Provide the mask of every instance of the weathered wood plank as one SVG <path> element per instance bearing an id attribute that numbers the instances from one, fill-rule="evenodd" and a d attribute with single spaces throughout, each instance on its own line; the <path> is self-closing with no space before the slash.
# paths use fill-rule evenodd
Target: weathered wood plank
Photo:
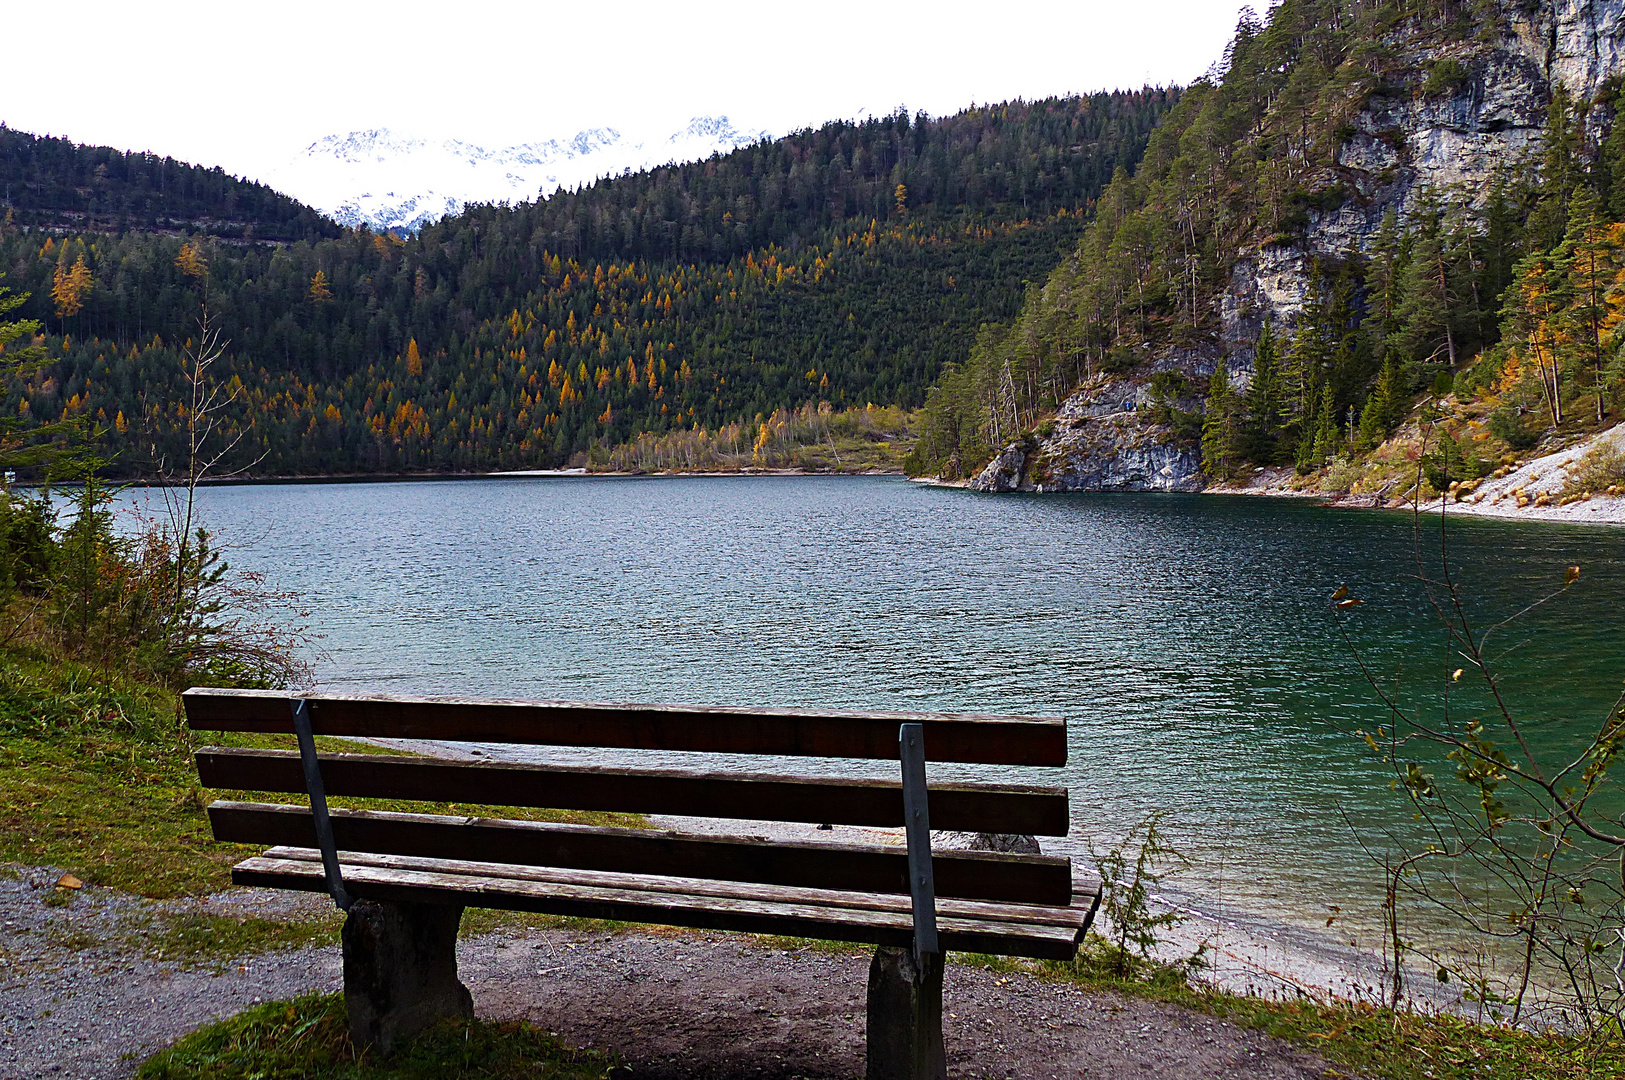
<path id="1" fill-rule="evenodd" d="M 347 851 L 689 877 L 868 892 L 908 893 L 906 850 L 900 847 L 805 841 L 772 841 L 748 837 L 712 837 L 657 830 L 623 829 L 512 820 L 333 809 L 331 815 L 337 846 Z M 938 896 L 1062 906 L 1069 904 L 1073 889 L 1071 861 L 1065 857 L 968 851 L 937 851 L 933 856 Z M 228 842 L 305 847 L 315 844 L 310 811 L 306 807 L 221 801 L 208 808 L 216 839 Z"/>
<path id="2" fill-rule="evenodd" d="M 344 852 L 341 861 L 346 873 L 355 866 L 659 893 L 664 893 L 910 914 L 911 898 L 894 894 L 718 881 L 684 876 L 637 874 L 490 863 L 458 859 L 435 859 L 364 852 Z M 940 898 L 934 907 L 939 915 L 991 922 L 1066 927 L 1078 932 L 1088 911 L 1067 905 L 1051 906 L 994 903 Z M 264 853 L 264 858 L 320 863 L 321 853 L 314 848 L 277 846 Z"/>
<path id="3" fill-rule="evenodd" d="M 903 824 L 902 785 L 893 781 L 498 763 L 476 763 L 356 754 L 322 755 L 319 759 L 328 795 L 573 810 L 667 814 L 700 817 L 893 827 Z M 930 788 L 932 826 L 947 830 L 1062 836 L 1070 828 L 1066 788 L 940 783 Z M 304 781 L 297 753 L 208 747 L 196 753 L 201 783 L 208 788 L 302 794 Z"/>
<path id="4" fill-rule="evenodd" d="M 899 913 L 672 893 L 655 893 L 566 884 L 402 870 L 346 864 L 346 882 L 356 896 L 372 900 L 462 904 L 568 916 L 651 923 L 707 929 L 779 934 L 904 947 L 912 940 L 912 919 Z M 1079 932 L 1067 927 L 946 918 L 938 926 L 944 949 L 1062 960 L 1073 957 Z M 326 889 L 320 863 L 260 857 L 240 862 L 233 870 L 233 881 L 240 885 L 315 891 Z"/>
<path id="5" fill-rule="evenodd" d="M 926 757 L 929 761 L 1061 767 L 1067 760 L 1065 720 L 1060 718 L 914 713 L 850 713 L 787 709 L 731 709 L 668 705 L 420 698 L 316 694 L 307 696 L 314 733 L 322 735 L 657 750 L 896 760 L 898 726 L 905 721 L 924 725 Z M 193 730 L 292 732 L 288 692 L 193 688 L 183 695 L 189 725 Z"/>

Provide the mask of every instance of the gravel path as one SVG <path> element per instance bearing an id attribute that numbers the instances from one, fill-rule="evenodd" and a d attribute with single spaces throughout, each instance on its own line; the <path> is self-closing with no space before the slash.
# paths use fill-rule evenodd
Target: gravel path
<path id="1" fill-rule="evenodd" d="M 615 934 L 514 930 L 467 941 L 460 946 L 460 967 L 482 1017 L 524 1017 L 574 1044 L 613 1050 L 641 1077 L 657 1080 L 779 1080 L 862 1076 L 866 955 L 813 949 L 787 951 L 737 935 L 652 931 Z M 318 915 L 325 900 L 239 890 L 206 900 L 161 906 L 110 890 L 85 888 L 65 907 L 46 906 L 57 871 L 14 869 L 16 877 L 0 877 L 0 1080 L 58 1077 L 99 1080 L 130 1076 L 144 1056 L 187 1031 L 259 1001 L 340 986 L 336 946 L 290 950 L 189 969 L 144 957 L 135 927 L 163 910 L 208 910 L 224 914 Z M 945 990 L 947 1045 L 952 1077 L 1033 1077 L 1304 1078 L 1328 1076 L 1324 1062 L 1290 1045 L 1187 1010 L 974 967 L 949 965 Z"/>

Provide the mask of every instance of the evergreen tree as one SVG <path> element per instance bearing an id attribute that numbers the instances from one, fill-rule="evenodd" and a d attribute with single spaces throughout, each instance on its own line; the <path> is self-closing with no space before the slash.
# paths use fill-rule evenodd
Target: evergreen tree
<path id="1" fill-rule="evenodd" d="M 1563 241 L 1568 221 L 1570 199 L 1585 182 L 1583 157 L 1585 112 L 1561 83 L 1555 84 L 1542 137 L 1543 151 L 1539 182 L 1538 202 L 1528 221 L 1528 249 L 1533 250 L 1550 250 Z"/>
<path id="2" fill-rule="evenodd" d="M 1526 371 L 1532 367 L 1552 427 L 1561 426 L 1564 413 L 1563 376 L 1564 318 L 1571 297 L 1567 261 L 1559 252 L 1540 252 L 1527 257 L 1516 266 L 1514 283 L 1508 290 L 1503 315 L 1506 339 L 1513 347 L 1513 356 L 1519 367 Z"/>
<path id="3" fill-rule="evenodd" d="M 1395 317 L 1398 327 L 1396 346 L 1412 365 L 1414 382 L 1419 385 L 1429 380 L 1441 366 L 1446 370 L 1453 370 L 1458 360 L 1452 300 L 1452 276 L 1447 262 L 1443 208 L 1434 203 L 1422 205 L 1417 214 L 1417 233 L 1412 254 L 1399 281 L 1400 302 Z"/>
<path id="4" fill-rule="evenodd" d="M 1321 400 L 1317 413 L 1317 425 L 1313 448 L 1312 465 L 1318 467 L 1326 464 L 1337 454 L 1340 439 L 1338 430 L 1337 409 L 1332 387 L 1328 382 L 1323 388 Z"/>
<path id="5" fill-rule="evenodd" d="M 1609 296 L 1619 282 L 1625 245 L 1625 225 L 1605 222 L 1600 198 L 1590 189 L 1582 186 L 1571 199 L 1569 228 L 1557 257 L 1568 267 L 1567 292 L 1572 299 L 1564 314 L 1561 353 L 1571 354 L 1573 365 L 1586 372 L 1592 384 L 1596 420 L 1600 423 L 1605 419 L 1605 385 L 1611 316 Z"/>
<path id="6" fill-rule="evenodd" d="M 1369 450 L 1384 441 L 1399 424 L 1405 409 L 1405 397 L 1399 367 L 1390 353 L 1386 358 L 1377 383 L 1361 411 L 1357 440 L 1357 449 Z"/>
<path id="7" fill-rule="evenodd" d="M 1281 425 L 1281 377 L 1276 341 L 1270 321 L 1265 319 L 1256 349 L 1252 380 L 1247 392 L 1244 449 L 1249 460 L 1265 464 L 1273 463 L 1278 449 Z"/>
<path id="8" fill-rule="evenodd" d="M 1201 445 L 1204 471 L 1213 479 L 1224 479 L 1233 475 L 1237 466 L 1239 425 L 1238 420 L 1239 404 L 1224 361 L 1221 357 L 1211 378 L 1204 412 Z"/>

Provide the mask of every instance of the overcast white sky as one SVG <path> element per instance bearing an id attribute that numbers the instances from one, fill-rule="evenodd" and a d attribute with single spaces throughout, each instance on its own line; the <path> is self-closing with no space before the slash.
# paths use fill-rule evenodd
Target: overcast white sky
<path id="1" fill-rule="evenodd" d="M 728 115 L 741 128 L 783 131 L 905 105 L 940 116 L 975 102 L 1190 81 L 1218 60 L 1246 3 L 1239 0 L 1077 0 L 978 4 L 836 0 L 795 3 L 680 3 L 472 0 L 439 4 L 342 0 L 242 3 L 229 0 L 89 0 L 71 5 L 19 4 L 7 13 L 8 51 L 0 119 L 11 127 L 127 149 L 150 150 L 255 176 L 324 135 L 373 127 L 503 146 L 603 125 L 629 132 L 673 131 L 695 115 Z"/>

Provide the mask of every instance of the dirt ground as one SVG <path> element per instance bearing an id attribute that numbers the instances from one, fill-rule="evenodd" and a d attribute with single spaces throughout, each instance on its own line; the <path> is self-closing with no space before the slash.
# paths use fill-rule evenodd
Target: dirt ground
<path id="1" fill-rule="evenodd" d="M 523 1017 L 574 1044 L 611 1050 L 640 1077 L 656 1080 L 776 1080 L 860 1077 L 863 1070 L 867 954 L 811 948 L 787 949 L 740 935 L 666 932 L 595 933 L 514 929 L 463 941 L 459 967 L 481 1017 Z M 110 890 L 86 888 L 68 906 L 47 906 L 57 871 L 11 867 L 0 888 L 0 1080 L 52 1077 L 99 1080 L 131 1076 L 145 1056 L 193 1028 L 261 1001 L 340 987 L 337 945 L 283 951 L 190 967 L 146 957 L 132 928 L 164 907 Z M 959 964 L 949 964 L 945 985 L 946 1041 L 954 1078 L 1299 1078 L 1337 1076 L 1321 1060 L 1290 1045 L 1187 1010 Z M 237 891 L 179 907 L 234 915 L 320 913 L 321 900 Z"/>

